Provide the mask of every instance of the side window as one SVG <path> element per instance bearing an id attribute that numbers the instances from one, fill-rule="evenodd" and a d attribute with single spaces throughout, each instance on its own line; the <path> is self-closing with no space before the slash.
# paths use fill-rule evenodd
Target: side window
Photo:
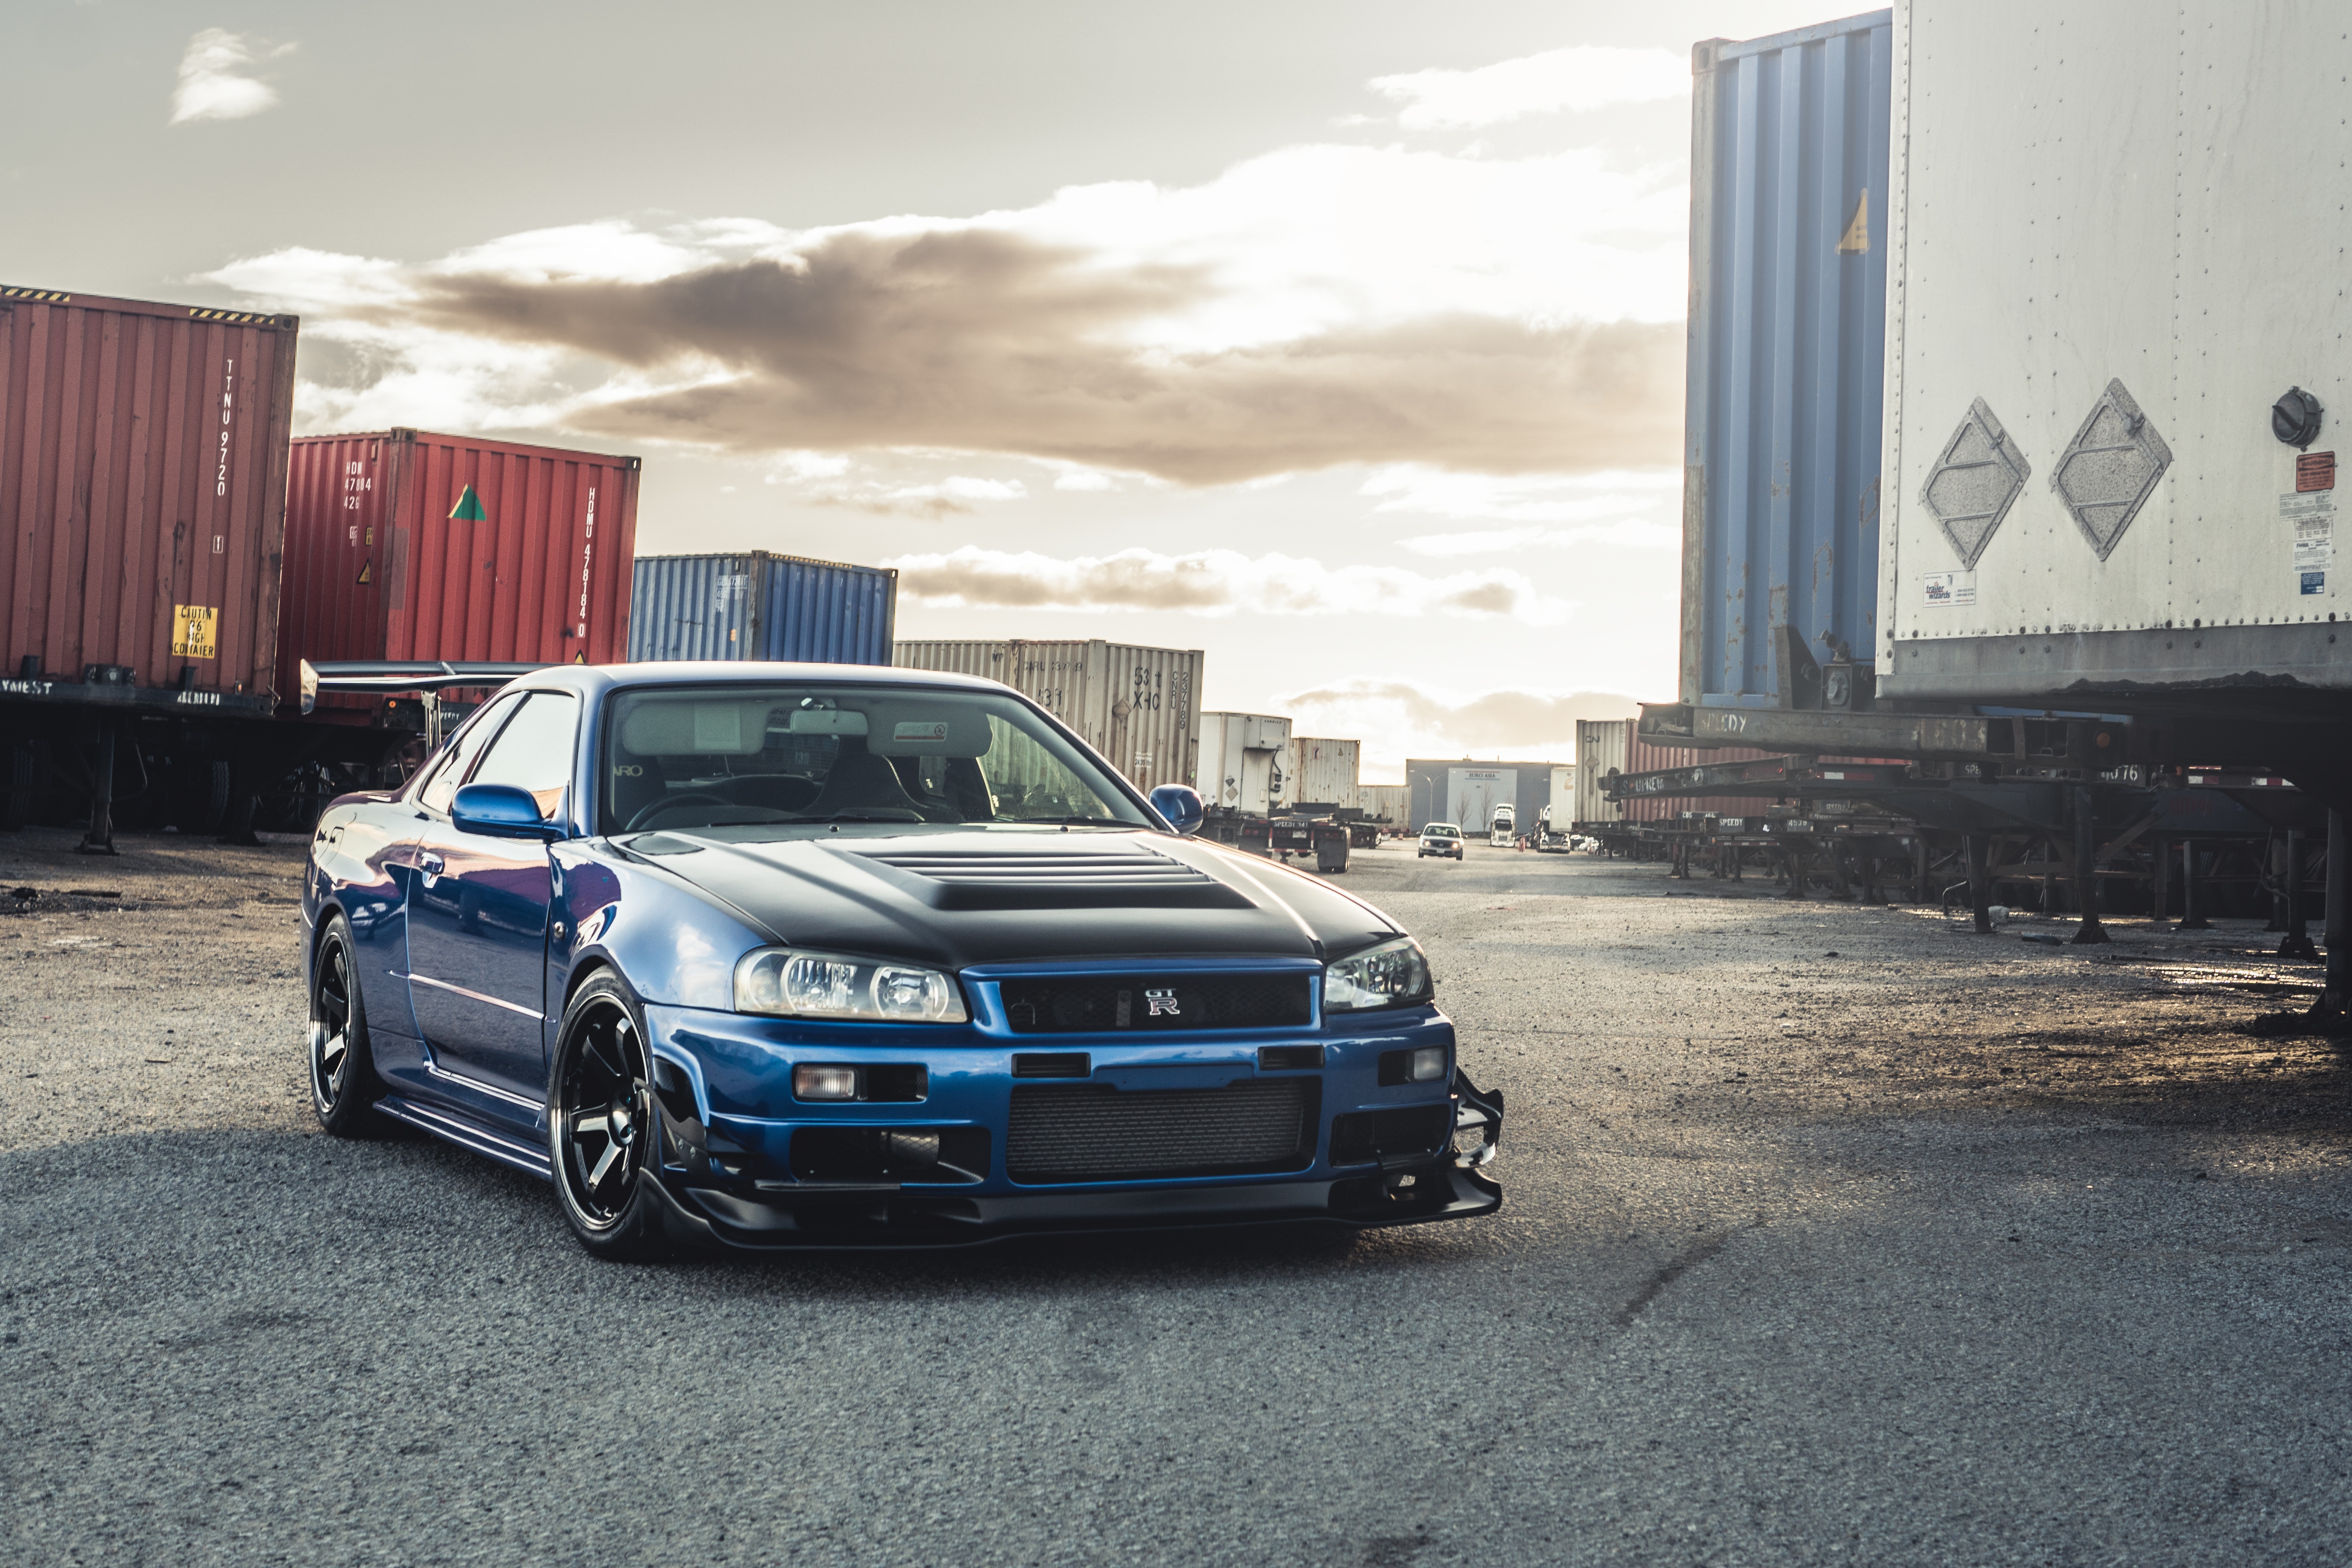
<path id="1" fill-rule="evenodd" d="M 537 801 L 542 820 L 553 820 L 562 805 L 564 791 L 572 777 L 578 701 L 571 693 L 541 691 L 529 694 L 522 710 L 498 736 L 468 783 L 509 784 L 530 791 Z"/>
<path id="2" fill-rule="evenodd" d="M 419 796 L 421 804 L 428 810 L 446 816 L 453 797 L 486 742 L 513 713 L 521 698 L 518 695 L 500 698 L 461 731 Z"/>

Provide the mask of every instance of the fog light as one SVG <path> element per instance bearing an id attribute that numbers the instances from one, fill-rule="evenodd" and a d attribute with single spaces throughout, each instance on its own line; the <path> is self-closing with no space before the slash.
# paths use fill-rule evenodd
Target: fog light
<path id="1" fill-rule="evenodd" d="M 1411 1075 L 1412 1080 L 1417 1082 L 1435 1081 L 1444 1077 L 1446 1054 L 1444 1047 L 1420 1047 L 1412 1053 Z"/>
<path id="2" fill-rule="evenodd" d="M 804 1100 L 852 1100 L 857 1098 L 857 1073 L 854 1068 L 801 1065 L 794 1068 L 793 1082 L 795 1098 Z"/>

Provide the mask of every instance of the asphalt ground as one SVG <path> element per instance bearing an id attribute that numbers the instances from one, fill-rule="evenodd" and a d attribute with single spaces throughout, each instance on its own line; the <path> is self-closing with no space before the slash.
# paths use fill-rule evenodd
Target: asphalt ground
<path id="1" fill-rule="evenodd" d="M 77 859 L 65 832 L 0 835 L 0 1533 L 23 1563 L 2331 1563 L 2352 1559 L 2352 1078 L 2333 1044 L 2243 1034 L 2247 1019 L 2308 998 L 2311 966 L 2275 964 L 2252 924 L 2161 937 L 2127 922 L 2108 950 L 1972 936 L 1922 911 L 1780 900 L 1769 885 L 1669 881 L 1662 867 L 1474 848 L 1465 865 L 1360 851 L 1345 880 L 1423 936 L 1473 1077 L 1507 1091 L 1504 1211 L 1492 1219 L 1330 1240 L 1293 1232 L 1024 1244 L 963 1255 L 599 1265 L 575 1248 L 544 1186 L 426 1140 L 341 1142 L 315 1132 L 303 1088 L 296 844 L 238 851 L 167 837 L 126 838 L 120 860 Z"/>

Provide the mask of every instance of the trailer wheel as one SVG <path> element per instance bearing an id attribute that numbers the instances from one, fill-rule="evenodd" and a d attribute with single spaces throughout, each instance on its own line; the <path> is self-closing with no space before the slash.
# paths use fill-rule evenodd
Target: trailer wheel
<path id="1" fill-rule="evenodd" d="M 6 763 L 5 778 L 0 780 L 0 828 L 14 830 L 29 825 L 36 803 L 39 761 L 33 741 L 25 740 L 9 746 L 0 759 Z"/>
<path id="2" fill-rule="evenodd" d="M 174 770 L 170 817 L 183 834 L 210 834 L 217 831 L 226 812 L 229 799 L 231 769 L 227 761 L 198 758 Z"/>

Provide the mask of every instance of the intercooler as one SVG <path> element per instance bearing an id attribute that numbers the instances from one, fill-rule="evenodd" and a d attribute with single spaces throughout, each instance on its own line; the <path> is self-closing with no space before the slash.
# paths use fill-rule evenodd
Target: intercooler
<path id="1" fill-rule="evenodd" d="M 1013 1090 L 1007 1145 L 1007 1173 L 1016 1182 L 1034 1184 L 1128 1180 L 1251 1173 L 1299 1169 L 1311 1161 L 1315 1144 L 1319 1085 L 1310 1078 L 1246 1080 L 1223 1089 L 1121 1090 L 1099 1085 L 1016 1085 Z"/>

